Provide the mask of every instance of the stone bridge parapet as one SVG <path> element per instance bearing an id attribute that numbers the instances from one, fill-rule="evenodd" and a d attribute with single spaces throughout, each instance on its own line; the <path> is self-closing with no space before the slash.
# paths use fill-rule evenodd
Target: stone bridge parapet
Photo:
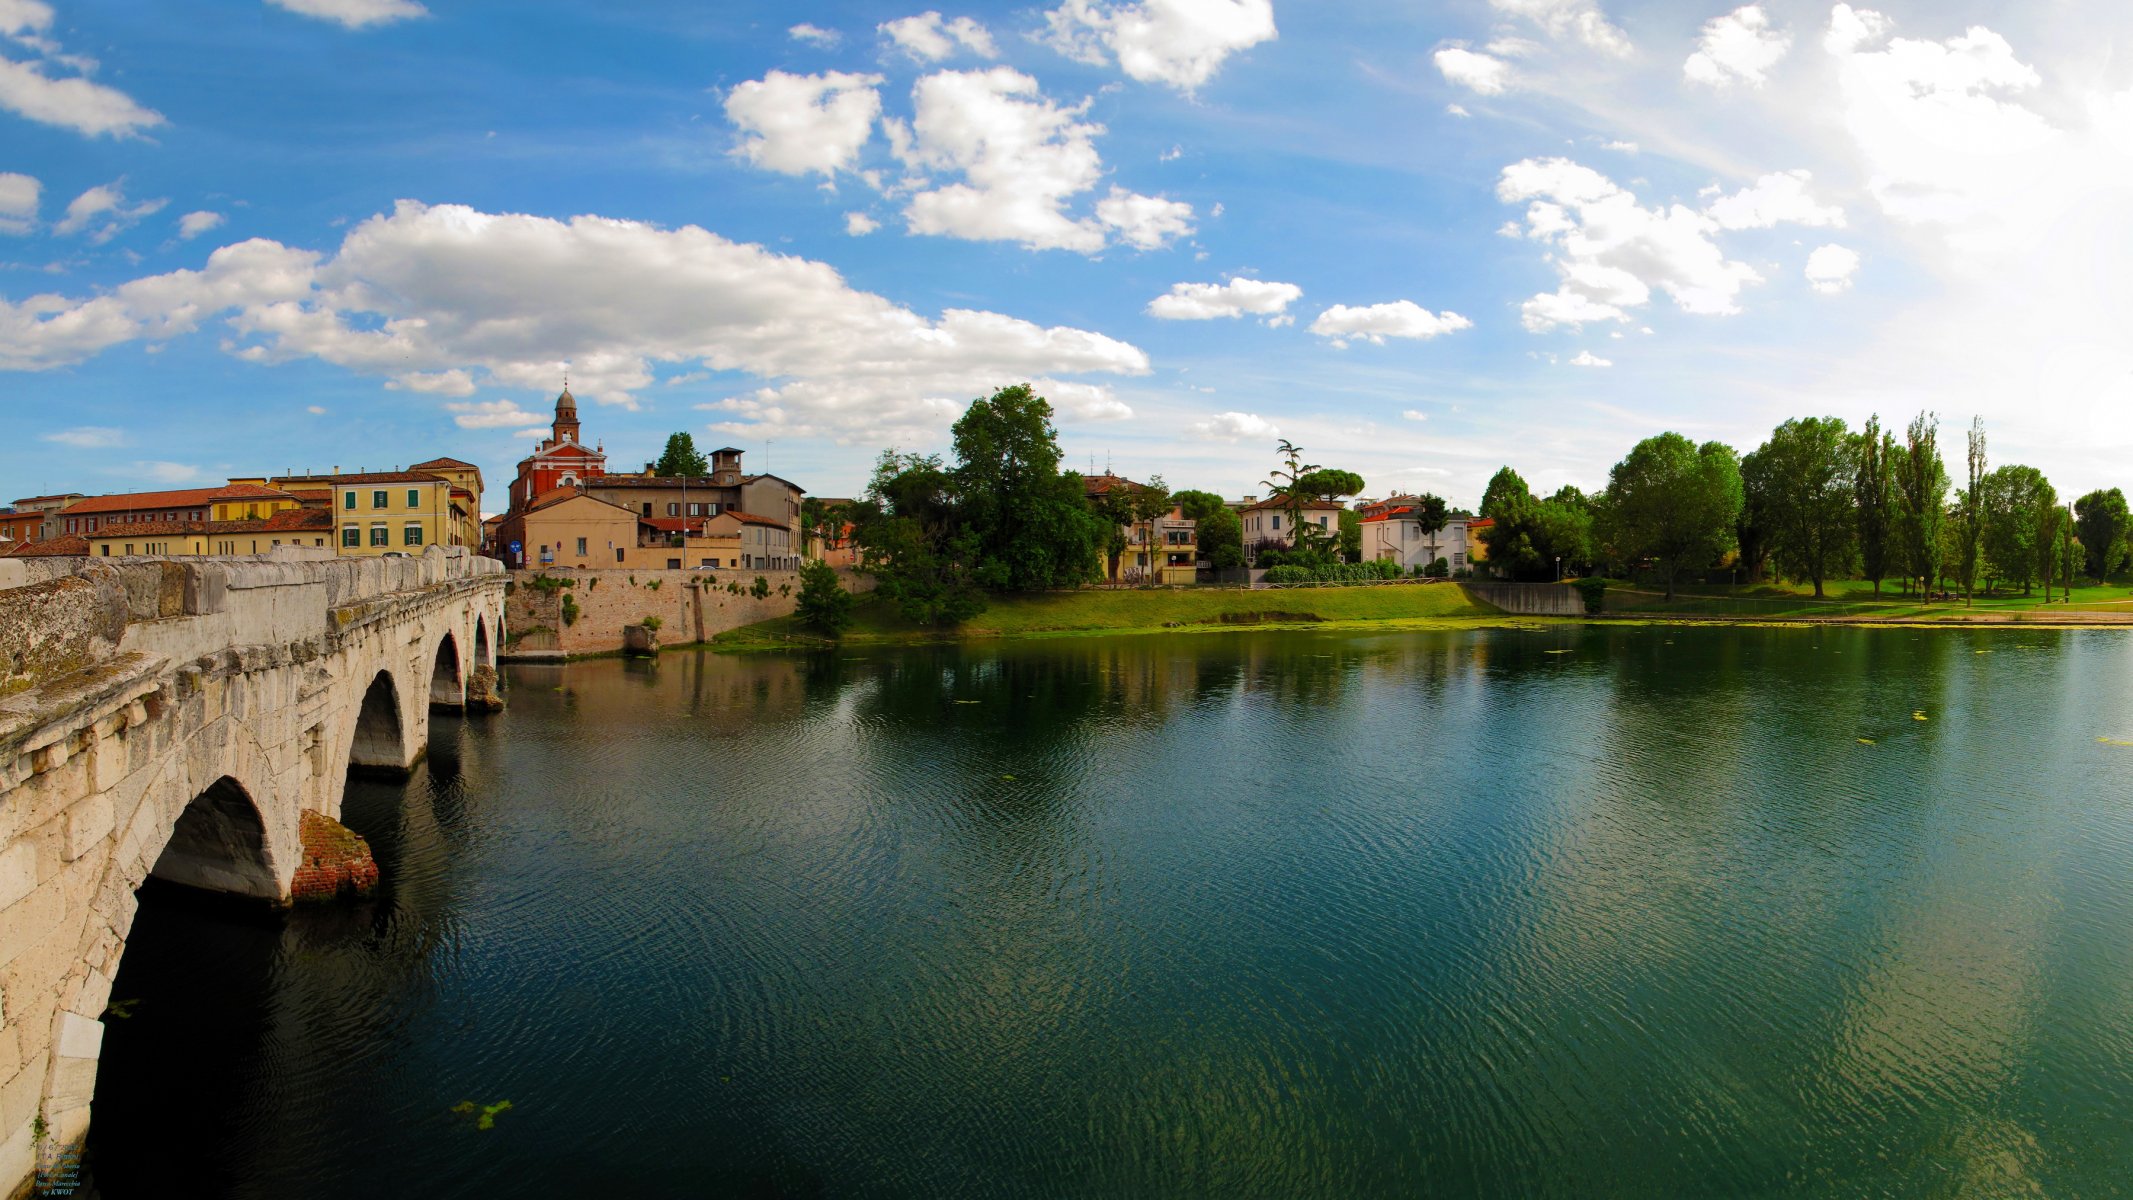
<path id="1" fill-rule="evenodd" d="M 27 1188 L 37 1156 L 76 1143 L 87 1128 L 105 1006 L 135 909 L 135 891 L 149 876 L 283 905 L 306 859 L 306 831 L 338 817 L 349 770 L 406 772 L 425 750 L 431 712 L 491 706 L 496 652 L 503 642 L 504 574 L 496 561 L 438 547 L 410 558 L 58 559 L 0 561 L 0 1195 Z"/>

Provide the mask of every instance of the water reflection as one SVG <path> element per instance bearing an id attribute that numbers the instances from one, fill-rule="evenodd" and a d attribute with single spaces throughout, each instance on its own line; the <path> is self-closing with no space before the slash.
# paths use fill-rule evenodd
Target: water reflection
<path id="1" fill-rule="evenodd" d="M 492 722 L 455 722 L 409 787 L 351 792 L 348 812 L 390 862 L 378 905 L 264 929 L 142 927 L 125 969 L 147 999 L 218 996 L 193 1040 L 115 1034 L 97 1113 L 102 1146 L 159 1147 L 169 1106 L 159 1082 L 225 1059 L 233 1082 L 190 1129 L 209 1188 L 241 1194 L 1286 1195 L 1705 1195 L 2108 1191 L 2133 1153 L 2133 957 L 2125 940 L 2133 848 L 2121 804 L 2133 697 L 2127 642 L 2084 634 L 1553 628 L 1464 634 L 1266 634 L 1084 639 L 743 659 L 699 654 L 510 670 L 510 711 Z M 506 1099 L 514 1108 L 479 1134 L 448 1109 Z M 222 938 L 236 962 L 169 951 Z M 108 1196 L 163 1194 L 114 1175 Z"/>

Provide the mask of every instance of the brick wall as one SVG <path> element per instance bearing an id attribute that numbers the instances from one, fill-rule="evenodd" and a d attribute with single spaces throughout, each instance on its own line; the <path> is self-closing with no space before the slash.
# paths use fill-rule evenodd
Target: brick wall
<path id="1" fill-rule="evenodd" d="M 623 649 L 623 628 L 653 615 L 661 619 L 660 640 L 667 645 L 707 640 L 721 632 L 793 613 L 801 585 L 798 571 L 741 570 L 631 570 L 510 571 L 511 586 L 505 613 L 505 654 L 560 650 L 567 654 L 611 653 Z M 873 578 L 840 569 L 839 580 L 849 592 L 872 591 Z M 750 592 L 758 576 L 768 583 L 769 595 L 759 601 Z M 568 583 L 555 589 L 531 586 L 531 581 L 542 576 Z M 562 614 L 566 595 L 577 610 L 575 620 L 566 625 Z"/>

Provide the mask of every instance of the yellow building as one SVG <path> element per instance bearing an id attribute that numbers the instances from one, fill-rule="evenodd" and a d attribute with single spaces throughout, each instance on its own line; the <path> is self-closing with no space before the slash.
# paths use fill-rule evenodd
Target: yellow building
<path id="1" fill-rule="evenodd" d="M 428 461 L 412 464 L 408 470 L 437 476 L 446 480 L 454 486 L 456 498 L 462 502 L 468 514 L 466 526 L 455 533 L 458 540 L 447 544 L 463 545 L 478 551 L 481 545 L 482 505 L 484 489 L 480 469 L 473 464 L 450 457 L 440 457 Z"/>
<path id="2" fill-rule="evenodd" d="M 333 542 L 340 555 L 374 557 L 391 553 L 416 554 L 431 544 L 466 546 L 473 550 L 480 545 L 479 516 L 463 488 L 456 488 L 449 480 L 427 472 L 401 471 L 339 475 L 282 481 L 292 492 L 320 485 L 331 508 L 335 532 Z"/>
<path id="3" fill-rule="evenodd" d="M 88 555 L 99 557 L 132 556 L 234 556 L 264 554 L 280 546 L 329 547 L 333 536 L 333 517 L 322 509 L 286 507 L 262 519 L 215 520 L 211 521 L 161 520 L 105 524 L 86 536 Z"/>

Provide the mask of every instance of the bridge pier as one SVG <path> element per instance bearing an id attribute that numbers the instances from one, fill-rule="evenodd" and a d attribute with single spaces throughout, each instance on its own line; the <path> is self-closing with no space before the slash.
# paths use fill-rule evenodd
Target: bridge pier
<path id="1" fill-rule="evenodd" d="M 279 905 L 330 880 L 333 893 L 376 879 L 366 848 L 336 822 L 350 770 L 409 771 L 424 751 L 439 666 L 449 658 L 451 695 L 462 703 L 483 661 L 465 664 L 456 647 L 484 642 L 503 615 L 503 579 L 499 564 L 435 548 L 418 558 L 394 560 L 28 559 L 0 585 L 0 857 L 0 1196 L 26 1190 L 39 1155 L 76 1145 L 88 1129 L 106 1004 L 136 909 L 135 891 L 148 876 Z"/>

